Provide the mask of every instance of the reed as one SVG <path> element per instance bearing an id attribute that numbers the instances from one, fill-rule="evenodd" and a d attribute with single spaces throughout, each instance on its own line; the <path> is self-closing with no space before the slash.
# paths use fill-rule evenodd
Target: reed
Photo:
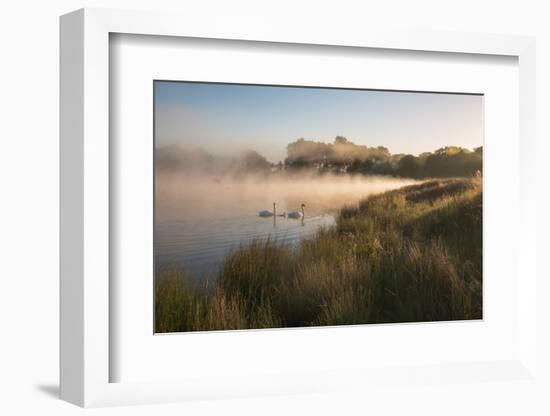
<path id="1" fill-rule="evenodd" d="M 288 327 L 478 319 L 482 318 L 482 187 L 481 178 L 433 180 L 366 198 L 356 206 L 341 209 L 336 227 L 319 231 L 314 239 L 305 239 L 295 246 L 285 245 L 269 239 L 257 240 L 230 253 L 225 257 L 217 282 L 194 285 L 185 271 L 174 269 L 160 271 L 156 276 L 155 325 L 157 332 Z"/>

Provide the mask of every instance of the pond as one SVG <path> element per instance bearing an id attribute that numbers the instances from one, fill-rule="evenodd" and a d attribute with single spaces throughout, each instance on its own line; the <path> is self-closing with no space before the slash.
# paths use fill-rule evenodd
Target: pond
<path id="1" fill-rule="evenodd" d="M 296 244 L 302 238 L 313 238 L 320 227 L 335 227 L 338 211 L 345 206 L 354 205 L 367 196 L 414 183 L 413 181 L 392 178 L 336 176 L 324 177 L 279 177 L 263 178 L 251 176 L 239 179 L 202 176 L 161 176 L 156 178 L 155 203 L 155 260 L 158 268 L 177 266 L 189 273 L 192 277 L 215 279 L 224 258 L 229 252 L 256 239 L 270 238 L 282 244 Z M 301 212 L 301 204 L 305 204 L 303 217 L 296 219 L 284 215 L 292 211 Z M 277 216 L 261 217 L 258 212 L 265 210 L 272 212 L 275 201 Z"/>

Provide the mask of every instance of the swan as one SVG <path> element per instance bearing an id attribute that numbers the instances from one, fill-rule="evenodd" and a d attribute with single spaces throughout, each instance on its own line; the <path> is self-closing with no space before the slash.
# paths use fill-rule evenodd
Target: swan
<path id="1" fill-rule="evenodd" d="M 273 212 L 266 210 L 260 211 L 259 214 L 260 217 L 271 217 L 276 215 L 276 204 L 277 203 L 273 202 Z"/>
<path id="2" fill-rule="evenodd" d="M 292 211 L 287 213 L 287 218 L 299 219 L 304 217 L 305 216 L 304 209 L 306 205 L 303 202 L 301 205 L 301 211 Z"/>

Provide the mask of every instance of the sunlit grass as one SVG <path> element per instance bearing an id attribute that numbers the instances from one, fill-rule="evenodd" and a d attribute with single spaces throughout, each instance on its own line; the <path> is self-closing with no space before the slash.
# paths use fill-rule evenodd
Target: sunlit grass
<path id="1" fill-rule="evenodd" d="M 320 230 L 315 238 L 302 240 L 298 245 L 283 245 L 271 240 L 257 240 L 230 253 L 225 258 L 217 281 L 193 286 L 187 273 L 176 269 L 160 271 L 156 276 L 155 319 L 156 332 L 164 332 L 378 323 L 476 319 L 482 318 L 482 187 L 480 179 L 449 179 L 425 182 L 367 198 L 355 206 L 342 209 L 337 219 L 337 226 L 327 230 Z"/>

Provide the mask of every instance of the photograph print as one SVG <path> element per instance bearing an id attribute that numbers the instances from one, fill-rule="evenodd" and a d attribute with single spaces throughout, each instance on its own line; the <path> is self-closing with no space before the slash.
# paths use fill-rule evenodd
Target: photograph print
<path id="1" fill-rule="evenodd" d="M 154 311 L 155 333 L 305 327 L 482 319 L 483 94 L 466 94 L 169 81 L 154 81 Z"/>

